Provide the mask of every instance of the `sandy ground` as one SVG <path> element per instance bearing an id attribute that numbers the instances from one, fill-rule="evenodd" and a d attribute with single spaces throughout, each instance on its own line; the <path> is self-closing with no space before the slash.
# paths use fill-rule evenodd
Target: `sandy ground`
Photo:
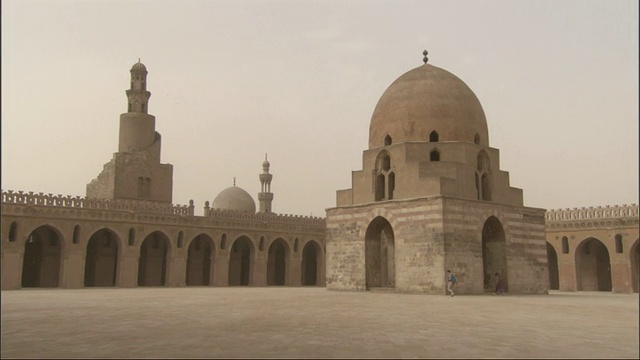
<path id="1" fill-rule="evenodd" d="M 549 295 L 461 296 L 451 297 L 369 292 L 339 292 L 318 288 L 256 288 L 234 287 L 224 288 L 197 287 L 189 288 L 76 289 L 33 289 L 1 292 L 1 358 L 325 358 L 577 358 L 639 358 L 639 295 L 586 292 L 571 293 L 553 292 Z"/>

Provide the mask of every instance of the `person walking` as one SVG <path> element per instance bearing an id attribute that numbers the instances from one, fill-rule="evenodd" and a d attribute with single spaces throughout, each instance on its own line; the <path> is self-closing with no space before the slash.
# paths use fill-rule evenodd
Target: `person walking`
<path id="1" fill-rule="evenodd" d="M 504 290 L 503 289 L 502 279 L 501 278 L 499 273 L 497 271 L 495 274 L 496 279 L 496 283 L 494 293 L 496 295 L 503 295 Z"/>
<path id="2" fill-rule="evenodd" d="M 455 275 L 456 274 L 451 273 L 451 271 L 449 270 L 447 270 L 447 274 L 446 278 L 447 284 L 447 292 L 451 294 L 451 297 L 454 297 L 455 293 L 454 295 L 453 286 L 457 283 L 457 279 Z"/>

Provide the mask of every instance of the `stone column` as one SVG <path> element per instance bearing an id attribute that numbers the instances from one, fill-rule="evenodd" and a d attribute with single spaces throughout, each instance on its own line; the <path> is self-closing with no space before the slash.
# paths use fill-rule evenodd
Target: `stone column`
<path id="1" fill-rule="evenodd" d="M 175 249 L 172 251 L 176 253 L 167 260 L 169 266 L 167 268 L 167 279 L 166 286 L 182 287 L 186 286 L 186 262 L 187 260 L 184 251 L 179 252 Z"/>
<path id="2" fill-rule="evenodd" d="M 625 261 L 624 259 L 618 259 L 618 257 L 614 255 L 614 259 L 611 259 L 611 270 L 612 292 L 617 293 L 632 293 L 633 291 L 631 284 L 632 280 L 632 275 L 629 261 Z"/>
<path id="3" fill-rule="evenodd" d="M 4 242 L 2 250 L 1 261 L 2 281 L 1 286 L 2 290 L 20 289 L 21 288 L 23 260 L 24 249 L 17 246 L 11 246 Z"/>
<path id="4" fill-rule="evenodd" d="M 253 271 L 251 285 L 254 286 L 267 286 L 267 274 L 268 256 L 268 252 L 262 251 L 257 251 L 257 255 L 253 264 Z"/>
<path id="5" fill-rule="evenodd" d="M 289 266 L 289 286 L 302 286 L 302 282 L 301 271 L 302 262 L 301 249 L 297 249 L 300 251 L 292 251 L 291 254 L 292 254 L 291 259 Z"/>
<path id="6" fill-rule="evenodd" d="M 69 242 L 63 252 L 60 267 L 60 275 L 59 288 L 80 288 L 84 287 L 84 276 L 86 252 L 76 244 L 70 244 Z"/>
<path id="7" fill-rule="evenodd" d="M 131 249 L 128 253 L 123 248 L 122 255 L 118 260 L 118 271 L 117 280 L 116 286 L 128 288 L 138 286 L 138 276 L 139 254 L 139 249 Z"/>
<path id="8" fill-rule="evenodd" d="M 215 252 L 215 258 L 213 266 L 214 267 L 213 274 L 214 276 L 211 282 L 212 286 L 228 286 L 229 258 L 229 254 L 227 250 L 220 250 Z"/>
<path id="9" fill-rule="evenodd" d="M 574 254 L 570 253 L 571 254 L 558 254 L 559 280 L 559 291 L 577 291 L 576 263 L 573 259 Z"/>

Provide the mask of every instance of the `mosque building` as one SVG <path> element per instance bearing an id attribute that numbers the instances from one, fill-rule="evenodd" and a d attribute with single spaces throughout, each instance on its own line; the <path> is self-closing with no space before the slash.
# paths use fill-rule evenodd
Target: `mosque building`
<path id="1" fill-rule="evenodd" d="M 127 94 L 127 112 L 120 115 L 118 151 L 86 189 L 86 197 L 2 190 L 1 219 L 2 290 L 41 287 L 79 288 L 86 287 L 192 286 L 326 286 L 328 290 L 385 291 L 444 295 L 446 270 L 457 273 L 459 294 L 480 294 L 491 291 L 494 274 L 500 274 L 509 293 L 543 294 L 552 289 L 568 291 L 590 290 L 629 293 L 638 291 L 638 204 L 576 209 L 548 210 L 524 206 L 522 190 L 511 186 L 508 173 L 500 168 L 499 150 L 490 146 L 487 120 L 477 96 L 461 79 L 441 68 L 429 64 L 425 51 L 424 64 L 401 75 L 381 96 L 371 118 L 368 149 L 363 152 L 362 170 L 352 171 L 352 188 L 336 191 L 336 206 L 328 209 L 326 218 L 273 213 L 270 162 L 265 158 L 258 178 L 261 183 L 258 207 L 250 194 L 235 184 L 221 191 L 211 203 L 205 202 L 202 216 L 195 215 L 193 199 L 188 205 L 173 205 L 173 165 L 161 163 L 161 136 L 155 129 L 155 116 L 148 114 L 147 67 L 138 61 L 130 70 L 131 80 Z"/>

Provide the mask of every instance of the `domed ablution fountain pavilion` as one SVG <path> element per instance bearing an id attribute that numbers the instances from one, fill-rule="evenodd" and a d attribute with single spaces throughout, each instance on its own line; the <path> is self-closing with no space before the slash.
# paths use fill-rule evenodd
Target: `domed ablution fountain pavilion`
<path id="1" fill-rule="evenodd" d="M 131 69 L 131 86 L 127 92 L 127 112 L 120 116 L 119 149 L 96 178 L 87 185 L 86 198 L 18 191 L 2 191 L 2 290 L 35 287 L 81 288 L 88 287 L 281 285 L 294 286 L 325 286 L 330 290 L 377 290 L 429 294 L 445 294 L 445 274 L 448 269 L 458 275 L 458 294 L 480 294 L 491 290 L 491 274 L 500 273 L 509 293 L 534 294 L 547 293 L 549 289 L 638 292 L 638 206 L 634 204 L 548 211 L 524 206 L 522 190 L 510 186 L 508 173 L 500 169 L 498 149 L 490 147 L 488 127 L 481 103 L 471 89 L 454 74 L 430 64 L 424 51 L 424 64 L 403 74 L 386 89 L 375 108 L 369 128 L 369 148 L 364 151 L 362 170 L 352 172 L 352 188 L 337 191 L 336 206 L 328 209 L 326 218 L 272 213 L 270 163 L 265 159 L 262 166 L 259 208 L 249 193 L 235 185 L 221 191 L 211 204 L 205 202 L 203 216 L 195 216 L 193 200 L 189 205 L 172 205 L 173 165 L 161 163 L 161 135 L 155 131 L 155 117 L 147 113 L 151 93 L 146 88 L 148 69 L 138 61 Z"/>

